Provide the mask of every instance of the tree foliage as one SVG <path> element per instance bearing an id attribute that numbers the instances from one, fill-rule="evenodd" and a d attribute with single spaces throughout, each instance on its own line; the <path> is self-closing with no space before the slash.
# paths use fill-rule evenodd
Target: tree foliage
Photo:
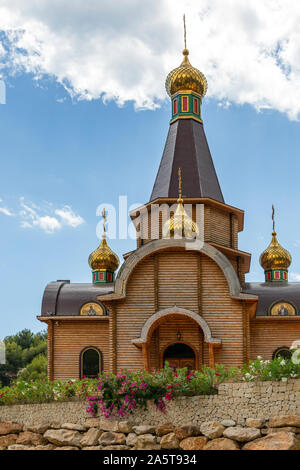
<path id="1" fill-rule="evenodd" d="M 6 352 L 6 363 L 1 365 L 0 366 L 0 385 L 5 386 L 10 384 L 18 375 L 22 375 L 27 380 L 34 380 L 46 375 L 47 373 L 47 332 L 43 331 L 36 333 L 31 332 L 29 329 L 25 329 L 12 336 L 7 336 L 4 340 Z"/>

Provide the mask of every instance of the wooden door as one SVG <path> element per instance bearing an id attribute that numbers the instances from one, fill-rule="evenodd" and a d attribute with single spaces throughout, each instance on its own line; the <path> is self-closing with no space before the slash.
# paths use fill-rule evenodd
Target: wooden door
<path id="1" fill-rule="evenodd" d="M 169 364 L 169 368 L 170 367 L 175 370 L 177 369 L 181 369 L 182 368 L 187 367 L 188 371 L 196 370 L 195 369 L 195 359 L 191 358 L 165 358 L 165 362 L 166 360 Z"/>

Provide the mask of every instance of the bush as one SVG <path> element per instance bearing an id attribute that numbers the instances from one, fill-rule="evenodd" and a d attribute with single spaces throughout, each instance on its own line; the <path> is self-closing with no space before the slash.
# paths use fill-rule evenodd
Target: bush
<path id="1" fill-rule="evenodd" d="M 36 357 L 32 372 L 29 366 L 21 372 L 17 380 L 9 386 L 0 389 L 0 405 L 6 405 L 30 403 L 40 403 L 58 401 L 66 401 L 72 399 L 85 399 L 89 401 L 87 412 L 95 417 L 99 409 L 107 417 L 116 416 L 123 417 L 138 407 L 146 408 L 148 400 L 152 400 L 159 410 L 164 411 L 168 402 L 179 396 L 185 396 L 208 395 L 217 393 L 218 385 L 225 381 L 286 381 L 291 378 L 300 378 L 300 358 L 296 352 L 291 360 L 280 358 L 270 361 L 265 361 L 260 357 L 246 365 L 227 368 L 222 365 L 216 365 L 214 369 L 204 366 L 201 371 L 188 372 L 186 368 L 175 371 L 167 366 L 163 369 L 149 373 L 142 371 L 124 371 L 116 375 L 110 373 L 101 375 L 98 379 L 84 378 L 80 380 L 59 381 L 51 382 L 45 377 L 29 380 L 25 377 L 33 377 L 41 371 L 45 365 L 44 358 Z"/>

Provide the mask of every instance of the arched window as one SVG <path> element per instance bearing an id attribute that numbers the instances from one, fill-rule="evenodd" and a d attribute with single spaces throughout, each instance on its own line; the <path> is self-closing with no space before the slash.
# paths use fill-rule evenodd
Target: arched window
<path id="1" fill-rule="evenodd" d="M 279 347 L 273 352 L 272 359 L 277 359 L 280 357 L 284 359 L 290 359 L 292 355 L 292 353 L 289 348 L 288 346 L 283 346 Z"/>
<path id="2" fill-rule="evenodd" d="M 102 371 L 102 356 L 100 351 L 95 347 L 91 346 L 86 348 L 81 352 L 80 357 L 80 377 L 84 377 L 97 378 Z"/>

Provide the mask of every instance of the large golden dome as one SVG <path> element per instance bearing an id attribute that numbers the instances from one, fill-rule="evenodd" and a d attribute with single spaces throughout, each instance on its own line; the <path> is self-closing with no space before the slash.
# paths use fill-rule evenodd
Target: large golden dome
<path id="1" fill-rule="evenodd" d="M 276 236 L 276 232 L 272 232 L 272 240 L 268 247 L 263 252 L 260 257 L 260 263 L 265 271 L 271 270 L 282 269 L 287 270 L 291 263 L 292 258 L 289 252 L 280 245 L 278 241 Z"/>
<path id="2" fill-rule="evenodd" d="M 167 93 L 170 97 L 179 91 L 185 91 L 189 90 L 193 91 L 197 93 L 202 97 L 206 94 L 207 88 L 207 81 L 203 73 L 198 70 L 191 65 L 188 58 L 189 52 L 186 48 L 183 51 L 184 58 L 181 64 L 178 68 L 173 69 L 167 76 L 165 85 Z"/>
<path id="3" fill-rule="evenodd" d="M 107 243 L 105 234 L 103 234 L 101 243 L 98 248 L 91 253 L 88 260 L 90 267 L 94 270 L 107 270 L 113 273 L 118 268 L 119 264 L 119 259 L 117 255 L 111 250 Z"/>

